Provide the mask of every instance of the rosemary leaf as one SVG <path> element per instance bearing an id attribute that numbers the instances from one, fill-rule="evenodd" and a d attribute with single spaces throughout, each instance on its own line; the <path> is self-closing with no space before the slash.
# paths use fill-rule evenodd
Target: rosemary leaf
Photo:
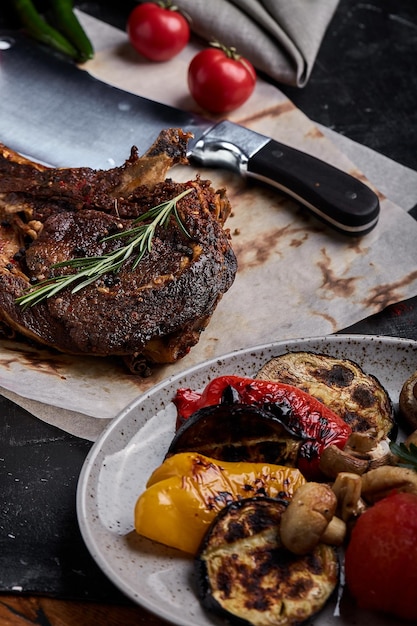
<path id="1" fill-rule="evenodd" d="M 55 295 L 62 290 L 76 283 L 72 289 L 72 294 L 77 292 L 89 285 L 105 274 L 118 272 L 122 266 L 133 254 L 137 254 L 133 264 L 134 270 L 147 252 L 151 251 L 154 235 L 158 226 L 167 227 L 171 215 L 173 215 L 181 230 L 186 236 L 190 237 L 178 213 L 177 206 L 178 201 L 190 193 L 194 189 L 188 188 L 172 199 L 164 202 L 150 209 L 145 213 L 133 221 L 134 227 L 124 231 L 102 238 L 103 242 L 116 239 L 127 239 L 127 244 L 112 252 L 107 253 L 101 256 L 79 257 L 54 264 L 52 268 L 68 267 L 77 269 L 77 272 L 44 280 L 26 293 L 16 299 L 16 303 L 25 308 L 35 305 L 47 298 Z M 153 220 L 148 223 L 142 223 L 148 220 Z"/>

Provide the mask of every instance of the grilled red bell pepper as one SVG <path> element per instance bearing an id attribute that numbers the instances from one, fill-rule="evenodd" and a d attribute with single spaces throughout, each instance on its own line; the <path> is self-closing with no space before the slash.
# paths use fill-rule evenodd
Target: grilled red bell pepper
<path id="1" fill-rule="evenodd" d="M 218 377 L 209 383 L 201 393 L 183 387 L 177 391 L 174 401 L 178 412 L 178 425 L 200 408 L 220 404 L 225 401 L 225 393 L 229 393 L 233 397 L 233 401 L 272 409 L 275 405 L 281 412 L 281 418 L 289 427 L 303 442 L 300 448 L 298 460 L 298 467 L 303 474 L 310 479 L 319 475 L 319 462 L 322 451 L 331 444 L 343 449 L 352 431 L 349 425 L 339 416 L 318 400 L 305 392 L 293 386 L 277 382 L 253 379 L 230 375 Z"/>

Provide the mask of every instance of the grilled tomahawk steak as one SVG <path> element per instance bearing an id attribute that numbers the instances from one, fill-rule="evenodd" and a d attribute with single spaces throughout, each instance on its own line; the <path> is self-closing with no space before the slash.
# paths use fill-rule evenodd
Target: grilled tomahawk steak
<path id="1" fill-rule="evenodd" d="M 0 319 L 5 327 L 36 341 L 64 352 L 102 356 L 119 355 L 132 360 L 145 359 L 151 363 L 170 363 L 182 358 L 199 339 L 221 297 L 232 285 L 236 271 L 236 261 L 224 223 L 230 212 L 230 205 L 224 190 L 215 191 L 209 181 L 197 179 L 180 184 L 166 177 L 168 171 L 175 163 L 186 163 L 186 144 L 190 136 L 177 128 L 162 132 L 155 143 L 144 156 L 139 157 L 136 148 L 132 148 L 130 158 L 120 167 L 105 171 L 96 171 L 89 168 L 56 169 L 33 163 L 4 146 L 0 146 Z M 178 214 L 186 230 L 181 229 L 177 219 L 172 215 L 168 227 L 157 227 L 151 249 L 134 269 L 135 254 L 125 262 L 117 273 L 108 273 L 74 294 L 70 287 L 28 308 L 16 303 L 16 299 L 46 279 L 77 271 L 67 266 L 55 267 L 56 263 L 86 256 L 101 256 L 124 245 L 125 241 L 119 238 L 102 241 L 105 237 L 131 228 L 133 221 L 151 208 L 171 199 L 190 187 L 191 191 L 177 203 Z"/>

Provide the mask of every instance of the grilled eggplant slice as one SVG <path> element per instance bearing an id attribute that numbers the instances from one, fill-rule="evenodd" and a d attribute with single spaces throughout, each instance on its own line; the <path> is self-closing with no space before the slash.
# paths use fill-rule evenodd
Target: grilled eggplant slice
<path id="1" fill-rule="evenodd" d="M 322 609 L 335 589 L 338 581 L 339 568 L 336 550 L 332 547 L 320 543 L 309 555 L 297 556 L 282 546 L 279 531 L 281 517 L 287 505 L 284 501 L 267 498 L 252 498 L 233 503 L 221 511 L 214 521 L 206 535 L 195 561 L 195 567 L 199 598 L 205 608 L 223 616 L 231 623 L 259 626 L 298 626 Z"/>
<path id="2" fill-rule="evenodd" d="M 344 419 L 351 427 L 353 431 L 369 435 L 374 446 L 388 436 L 394 436 L 396 432 L 396 425 L 392 403 L 386 391 L 376 377 L 367 373 L 354 361 L 347 359 L 340 359 L 323 354 L 301 351 L 287 353 L 272 359 L 265 364 L 258 373 L 256 378 L 267 380 L 274 380 L 293 385 L 312 395 L 325 404 Z"/>
<path id="3" fill-rule="evenodd" d="M 302 440 L 295 435 L 277 416 L 256 406 L 236 403 L 238 404 L 221 404 L 204 407 L 198 410 L 181 425 L 173 439 L 167 452 L 167 456 L 184 452 L 194 451 L 214 459 L 231 462 L 240 461 L 263 462 L 277 464 L 284 464 L 291 467 L 296 466 L 299 451 Z"/>

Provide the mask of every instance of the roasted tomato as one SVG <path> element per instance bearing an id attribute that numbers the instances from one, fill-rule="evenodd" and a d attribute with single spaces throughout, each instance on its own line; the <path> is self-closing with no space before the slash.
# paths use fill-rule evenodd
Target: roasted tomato
<path id="1" fill-rule="evenodd" d="M 363 609 L 380 611 L 417 623 L 417 495 L 409 493 L 395 493 L 381 500 L 361 515 L 354 528 L 346 551 L 345 562 L 346 582 L 351 593 L 356 600 L 359 607 Z"/>

